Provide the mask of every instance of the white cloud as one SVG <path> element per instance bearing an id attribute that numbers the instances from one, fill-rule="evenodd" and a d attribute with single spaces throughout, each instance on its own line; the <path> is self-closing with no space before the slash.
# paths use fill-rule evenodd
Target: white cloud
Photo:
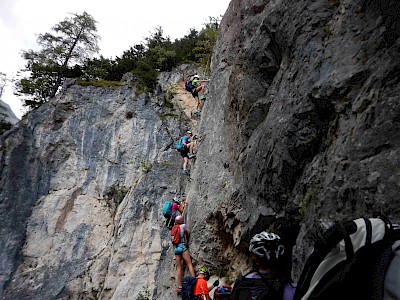
<path id="1" fill-rule="evenodd" d="M 81 13 L 85 11 L 94 17 L 97 22 L 98 32 L 101 38 L 99 43 L 100 49 L 100 54 L 108 58 L 114 58 L 120 55 L 131 46 L 140 43 L 153 32 L 156 27 L 161 26 L 165 36 L 169 36 L 172 40 L 183 37 L 192 28 L 201 29 L 203 24 L 208 21 L 208 17 L 217 17 L 224 14 L 231 0 L 204 0 L 200 2 L 193 2 L 185 0 L 117 0 L 111 1 L 87 0 L 0 0 L 0 34 L 2 41 L 0 61 L 0 72 L 6 73 L 10 79 L 15 77 L 17 71 L 25 65 L 21 57 L 21 50 L 36 49 L 36 36 L 41 33 L 50 32 L 51 27 L 63 20 L 70 13 Z M 17 97 L 13 95 L 12 86 L 8 84 L 3 95 L 2 100 L 10 105 L 16 115 L 20 118 L 23 113 L 21 102 Z"/>

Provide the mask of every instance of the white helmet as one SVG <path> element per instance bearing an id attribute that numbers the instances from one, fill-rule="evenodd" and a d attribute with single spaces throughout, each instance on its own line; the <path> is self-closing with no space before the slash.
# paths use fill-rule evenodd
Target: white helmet
<path id="1" fill-rule="evenodd" d="M 193 79 L 199 79 L 200 78 L 199 75 L 197 75 L 197 74 L 193 76 Z"/>
<path id="2" fill-rule="evenodd" d="M 251 239 L 249 247 L 249 251 L 256 255 L 258 257 L 273 261 L 273 260 L 277 260 L 283 255 L 285 251 L 285 247 L 281 242 L 281 238 L 277 234 L 264 231 L 258 234 L 257 234 Z"/>

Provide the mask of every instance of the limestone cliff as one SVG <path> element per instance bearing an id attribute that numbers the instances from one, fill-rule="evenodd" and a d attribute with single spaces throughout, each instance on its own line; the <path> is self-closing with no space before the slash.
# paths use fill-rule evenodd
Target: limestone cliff
<path id="1" fill-rule="evenodd" d="M 175 109 L 172 102 L 176 102 L 176 86 L 182 75 L 182 70 L 161 75 L 158 90 L 152 97 L 137 94 L 134 85 L 110 88 L 81 87 L 70 82 L 55 99 L 28 114 L 18 125 L 3 135 L 1 141 L 0 226 L 1 230 L 0 241 L 0 299 L 133 299 L 148 292 L 156 293 L 155 277 L 158 273 L 158 264 L 169 248 L 167 230 L 164 226 L 165 220 L 161 214 L 162 199 L 171 198 L 178 192 L 184 191 L 187 181 L 181 175 L 181 160 L 174 147 L 180 135 L 190 124 L 184 112 Z"/>
<path id="2" fill-rule="evenodd" d="M 160 76 L 157 92 L 151 96 L 138 95 L 132 86 L 109 88 L 80 87 L 71 83 L 57 98 L 29 114 L 1 138 L 0 169 L 0 299 L 137 299 L 141 295 L 150 299 L 175 299 L 175 265 L 161 211 L 162 201 L 176 190 L 186 191 L 188 200 L 185 218 L 191 232 L 190 249 L 195 263 L 208 265 L 214 273 L 233 278 L 250 267 L 247 257 L 248 240 L 256 232 L 272 227 L 295 245 L 293 253 L 293 276 L 297 277 L 316 235 L 335 220 L 369 215 L 376 211 L 383 212 L 394 221 L 400 221 L 399 201 L 400 131 L 400 44 L 399 3 L 390 1 L 280 0 L 232 0 L 222 22 L 213 60 L 209 91 L 197 130 L 195 121 L 188 119 L 189 111 L 178 107 L 193 100 L 178 86 L 184 68 Z M 198 136 L 197 158 L 193 163 L 190 183 L 180 175 L 181 159 L 173 148 L 174 142 L 187 127 L 194 128 Z"/>
<path id="3" fill-rule="evenodd" d="M 13 125 L 17 123 L 19 120 L 15 115 L 10 106 L 6 103 L 1 100 L 0 101 L 0 122 L 5 122 L 13 124 Z"/>
<path id="4" fill-rule="evenodd" d="M 255 232 L 272 227 L 294 244 L 294 277 L 298 276 L 313 239 L 322 229 L 338 219 L 369 216 L 376 211 L 382 212 L 395 221 L 400 221 L 399 192 L 400 152 L 400 6 L 398 2 L 386 1 L 338 1 L 232 0 L 222 22 L 218 43 L 213 60 L 213 70 L 210 87 L 211 98 L 206 103 L 200 126 L 201 142 L 190 192 L 189 226 L 196 234 L 191 242 L 192 251 L 202 257 L 212 258 L 212 264 L 229 266 L 229 272 L 234 275 L 250 267 L 244 255 L 250 238 Z"/>

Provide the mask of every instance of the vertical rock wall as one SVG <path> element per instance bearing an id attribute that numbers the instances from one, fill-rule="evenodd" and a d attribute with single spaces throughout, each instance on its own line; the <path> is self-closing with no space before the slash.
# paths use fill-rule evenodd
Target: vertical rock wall
<path id="1" fill-rule="evenodd" d="M 164 225 L 165 220 L 161 214 L 162 199 L 170 198 L 185 187 L 185 182 L 180 175 L 181 161 L 174 148 L 176 140 L 187 125 L 187 118 L 173 107 L 174 86 L 182 74 L 178 72 L 160 76 L 160 85 L 154 98 L 136 94 L 134 87 L 127 85 L 122 87 L 108 88 L 83 87 L 71 84 L 55 99 L 29 114 L 14 128 L 1 138 L 0 231 L 0 299 L 134 299 L 140 295 L 153 294 L 156 290 L 155 279 L 159 261 L 169 248 L 167 231 Z"/>
<path id="2" fill-rule="evenodd" d="M 211 95 L 207 101 L 200 125 L 201 139 L 193 182 L 190 188 L 188 219 L 189 227 L 194 233 L 191 250 L 203 258 L 208 258 L 210 265 L 226 267 L 232 277 L 250 267 L 246 257 L 248 241 L 255 232 L 272 228 L 294 244 L 294 277 L 298 276 L 305 258 L 309 254 L 312 241 L 321 230 L 337 219 L 370 216 L 374 212 L 382 212 L 395 221 L 400 221 L 399 199 L 400 151 L 400 75 L 399 4 L 391 1 L 299 1 L 233 0 L 222 21 L 218 44 L 213 59 L 213 70 L 210 87 Z"/>
<path id="3" fill-rule="evenodd" d="M 233 0 L 223 18 L 212 64 L 211 82 L 199 126 L 198 151 L 187 192 L 188 203 L 185 218 L 191 232 L 190 251 L 196 264 L 206 264 L 214 273 L 227 275 L 231 279 L 251 266 L 247 258 L 248 241 L 255 232 L 271 228 L 294 244 L 293 258 L 294 276 L 298 276 L 316 235 L 335 220 L 369 215 L 379 210 L 395 221 L 400 221 L 398 197 L 400 164 L 400 75 L 399 4 L 393 1 L 277 0 Z M 31 113 L 1 138 L 0 197 L 0 294 L 3 299 L 134 299 L 141 293 L 153 299 L 174 299 L 175 267 L 161 213 L 161 200 L 171 190 L 186 189 L 186 182 L 179 176 L 181 160 L 171 146 L 184 128 L 181 115 L 167 105 L 168 83 L 177 83 L 181 74 L 164 74 L 160 79 L 161 89 L 155 97 L 137 96 L 130 86 L 109 89 L 70 87 L 54 101 Z"/>

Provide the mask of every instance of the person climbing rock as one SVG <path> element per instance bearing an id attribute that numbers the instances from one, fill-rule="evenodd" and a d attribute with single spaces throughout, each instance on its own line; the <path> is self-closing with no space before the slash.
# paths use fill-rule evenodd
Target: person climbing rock
<path id="1" fill-rule="evenodd" d="M 163 214 L 166 219 L 166 223 L 165 224 L 166 227 L 171 230 L 174 224 L 176 216 L 184 214 L 183 213 L 183 211 L 185 206 L 182 200 L 181 202 L 177 197 L 173 197 L 172 201 L 166 201 L 163 206 Z"/>
<path id="2" fill-rule="evenodd" d="M 209 295 L 209 288 L 207 282 L 210 276 L 210 273 L 206 267 L 200 267 L 197 271 L 197 279 L 196 283 L 194 287 L 194 292 L 193 290 L 194 298 L 196 300 L 201 300 L 205 299 L 207 300 L 211 300 L 211 298 Z M 218 284 L 219 283 L 215 284 L 218 285 Z"/>
<path id="3" fill-rule="evenodd" d="M 196 102 L 196 110 L 199 111 L 200 111 L 200 100 L 206 100 L 205 93 L 205 86 L 200 83 L 207 82 L 210 80 L 200 80 L 200 78 L 197 74 L 193 76 L 188 82 L 189 87 L 185 88 L 190 91 L 193 97 L 195 98 Z M 200 99 L 199 98 L 199 92 L 201 95 Z"/>
<path id="4" fill-rule="evenodd" d="M 289 252 L 285 247 L 285 244 L 277 234 L 270 232 L 263 231 L 261 233 L 254 235 L 250 242 L 249 249 L 256 266 L 255 270 L 244 276 L 239 277 L 234 283 L 232 292 L 231 299 L 235 300 L 248 299 L 275 299 L 292 300 L 295 292 L 295 286 L 290 276 L 290 270 L 291 262 Z"/>
<path id="5" fill-rule="evenodd" d="M 183 270 L 184 262 L 188 266 L 189 272 L 191 276 L 195 276 L 195 273 L 188 248 L 189 233 L 186 228 L 186 224 L 184 222 L 183 216 L 179 215 L 175 219 L 175 225 L 171 231 L 171 241 L 173 245 L 174 249 L 175 259 L 177 267 L 177 274 L 178 288 L 175 290 L 179 293 L 181 291 L 182 285 Z"/>
<path id="6" fill-rule="evenodd" d="M 191 142 L 191 137 L 193 136 L 192 132 L 188 130 L 185 134 L 179 141 L 179 142 L 176 148 L 180 153 L 180 154 L 183 158 L 183 174 L 188 175 L 189 175 L 188 164 L 188 160 L 195 157 L 193 153 L 194 144 L 192 140 Z"/>

